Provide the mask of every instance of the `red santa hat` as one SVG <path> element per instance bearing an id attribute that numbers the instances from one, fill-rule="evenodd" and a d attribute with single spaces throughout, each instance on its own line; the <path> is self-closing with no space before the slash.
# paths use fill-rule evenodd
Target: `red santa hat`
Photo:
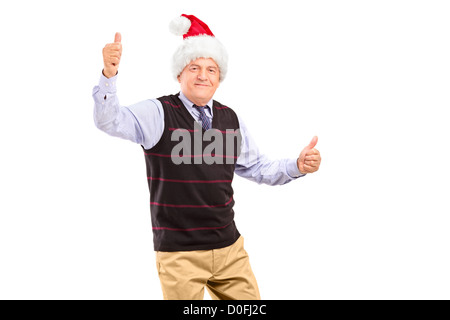
<path id="1" fill-rule="evenodd" d="M 219 42 L 206 24 L 195 16 L 182 14 L 181 16 L 172 20 L 169 26 L 170 31 L 176 35 L 180 36 L 183 35 L 183 43 L 176 51 L 173 56 L 172 63 L 172 73 L 176 80 L 183 70 L 190 62 L 199 58 L 212 58 L 217 64 L 220 70 L 219 74 L 221 83 L 224 79 L 227 72 L 228 55 L 224 46 Z"/>

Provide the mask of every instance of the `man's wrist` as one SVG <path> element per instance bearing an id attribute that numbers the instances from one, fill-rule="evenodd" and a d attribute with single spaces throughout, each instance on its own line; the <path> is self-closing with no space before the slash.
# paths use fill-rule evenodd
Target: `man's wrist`
<path id="1" fill-rule="evenodd" d="M 306 175 L 306 173 L 301 173 L 298 167 L 298 159 L 293 159 L 287 162 L 287 172 L 290 177 L 295 178 L 297 178 Z"/>
<path id="2" fill-rule="evenodd" d="M 113 77 L 117 76 L 118 72 L 117 70 L 115 74 L 116 75 L 112 75 L 108 73 L 105 74 L 105 69 L 103 69 L 102 72 L 103 76 L 104 76 L 108 79 L 113 78 Z"/>

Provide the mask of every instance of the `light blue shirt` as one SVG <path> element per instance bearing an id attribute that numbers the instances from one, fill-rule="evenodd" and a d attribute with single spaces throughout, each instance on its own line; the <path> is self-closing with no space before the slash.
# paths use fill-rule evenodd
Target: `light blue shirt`
<path id="1" fill-rule="evenodd" d="M 93 88 L 93 97 L 95 102 L 94 111 L 94 121 L 97 128 L 112 136 L 123 138 L 141 145 L 146 149 L 151 149 L 161 138 L 164 128 L 164 112 L 160 101 L 156 99 L 148 99 L 129 106 L 120 106 L 116 91 L 117 75 L 108 79 L 102 74 L 98 85 Z M 242 120 L 238 116 L 240 131 L 242 137 L 241 152 L 236 162 L 235 173 L 240 176 L 260 184 L 277 185 L 282 185 L 304 175 L 299 172 L 297 165 L 297 159 L 287 159 L 271 160 L 260 152 Z M 179 97 L 194 119 L 200 120 L 200 112 L 192 106 L 193 104 L 181 91 Z M 213 115 L 212 100 L 210 100 L 205 109 L 207 115 L 212 122 Z"/>

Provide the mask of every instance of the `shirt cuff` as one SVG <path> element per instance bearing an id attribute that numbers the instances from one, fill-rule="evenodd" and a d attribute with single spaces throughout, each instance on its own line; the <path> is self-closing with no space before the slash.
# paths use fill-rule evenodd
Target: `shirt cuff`
<path id="1" fill-rule="evenodd" d="M 105 77 L 102 72 L 99 83 L 100 92 L 104 93 L 105 94 L 115 94 L 116 92 L 116 87 L 117 73 L 114 77 L 108 78 Z"/>
<path id="2" fill-rule="evenodd" d="M 292 178 L 296 178 L 301 177 L 306 175 L 307 174 L 302 174 L 299 170 L 297 164 L 297 159 L 292 159 L 287 162 L 287 166 L 286 167 L 288 175 Z"/>

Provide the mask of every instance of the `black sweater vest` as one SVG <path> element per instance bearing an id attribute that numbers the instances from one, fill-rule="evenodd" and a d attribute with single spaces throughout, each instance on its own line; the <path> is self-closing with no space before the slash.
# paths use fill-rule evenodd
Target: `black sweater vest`
<path id="1" fill-rule="evenodd" d="M 233 196 L 232 182 L 236 161 L 239 155 L 241 138 L 238 119 L 233 110 L 213 100 L 213 115 L 212 128 L 206 131 L 197 123 L 176 94 L 159 98 L 164 111 L 164 130 L 161 138 L 155 146 L 148 150 L 144 149 L 150 193 L 150 207 L 155 251 L 176 251 L 207 250 L 225 247 L 234 243 L 240 235 L 234 223 Z"/>

